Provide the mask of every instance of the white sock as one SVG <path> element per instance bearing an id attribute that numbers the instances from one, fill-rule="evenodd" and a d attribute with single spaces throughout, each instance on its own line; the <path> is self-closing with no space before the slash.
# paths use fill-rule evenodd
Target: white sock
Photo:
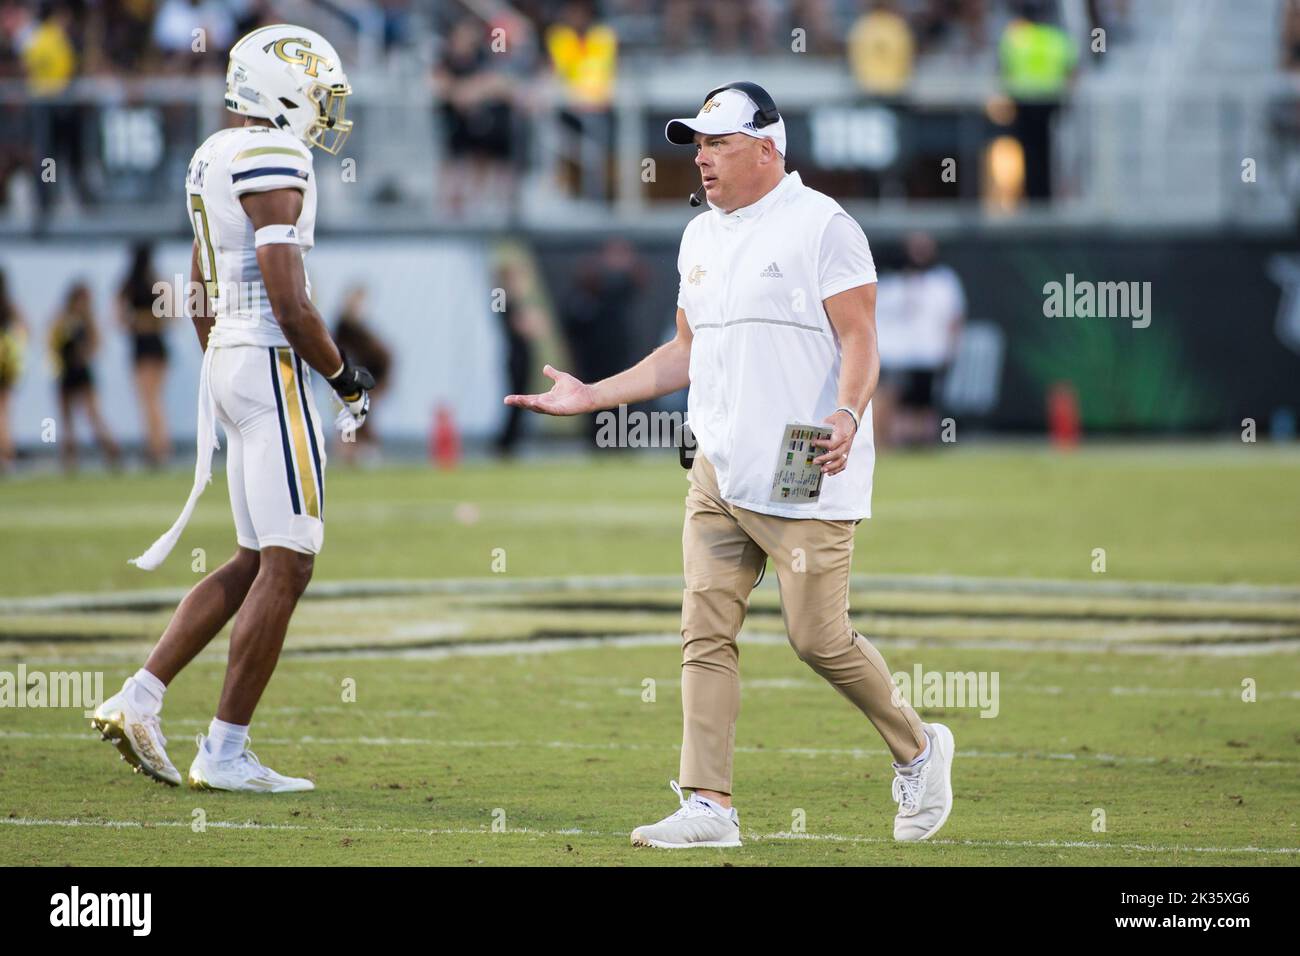
<path id="1" fill-rule="evenodd" d="M 142 667 L 126 683 L 124 689 L 132 705 L 138 710 L 152 714 L 158 714 L 161 710 L 166 686 L 154 675 Z"/>
<path id="2" fill-rule="evenodd" d="M 248 738 L 249 725 L 237 725 L 224 722 L 214 717 L 210 723 L 209 732 L 206 742 L 209 754 L 219 762 L 237 758 L 242 754 Z"/>
<path id="3" fill-rule="evenodd" d="M 928 733 L 926 736 L 926 745 L 923 752 L 907 764 L 901 765 L 897 763 L 893 763 L 893 768 L 906 771 L 916 771 L 929 758 L 931 751 L 931 746 Z"/>
<path id="4" fill-rule="evenodd" d="M 694 795 L 696 799 L 704 803 L 726 817 L 730 817 L 731 810 L 710 799 L 695 793 Z"/>

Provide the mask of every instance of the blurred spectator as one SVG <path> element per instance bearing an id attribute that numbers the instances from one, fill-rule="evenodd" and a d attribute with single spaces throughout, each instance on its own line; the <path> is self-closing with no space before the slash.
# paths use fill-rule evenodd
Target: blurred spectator
<path id="1" fill-rule="evenodd" d="M 375 379 L 375 387 L 370 391 L 372 406 L 364 427 L 355 430 L 352 441 L 340 441 L 339 446 L 344 462 L 354 465 L 363 454 L 369 458 L 377 458 L 380 442 L 374 419 L 374 409 L 382 404 L 380 399 L 389 384 L 392 361 L 391 352 L 370 326 L 367 316 L 366 291 L 363 286 L 355 285 L 345 294 L 344 305 L 333 331 L 334 340 L 348 360 L 369 370 Z"/>
<path id="2" fill-rule="evenodd" d="M 87 72 L 109 71 L 123 73 L 138 72 L 153 66 L 154 48 L 143 39 L 148 36 L 155 13 L 155 0 L 100 0 L 91 9 L 87 27 L 88 39 L 86 50 L 88 57 L 93 56 L 95 60 L 85 68 Z"/>
<path id="3" fill-rule="evenodd" d="M 130 269 L 118 293 L 117 306 L 119 323 L 131 335 L 134 382 L 145 425 L 147 459 L 152 466 L 159 467 L 165 464 L 170 456 L 171 444 L 164 412 L 162 396 L 168 361 L 164 334 L 167 317 L 156 314 L 155 274 L 150 244 L 138 243 L 133 249 Z"/>
<path id="4" fill-rule="evenodd" d="M 75 76 L 78 68 L 78 58 L 72 36 L 73 21 L 71 11 L 62 3 L 48 3 L 42 6 L 38 24 L 26 36 L 22 45 L 22 54 L 29 90 L 34 97 L 53 96 L 63 92 Z"/>
<path id="5" fill-rule="evenodd" d="M 1087 5 L 1088 28 L 1090 36 L 1093 30 L 1098 29 L 1105 31 L 1108 46 L 1116 42 L 1123 43 L 1131 38 L 1130 16 L 1131 12 L 1129 0 L 1088 0 Z M 1093 61 L 1100 63 L 1105 58 L 1097 55 Z"/>
<path id="6" fill-rule="evenodd" d="M 504 65 L 506 49 L 493 53 L 484 27 L 472 18 L 462 18 L 455 23 L 435 68 L 433 78 L 443 124 L 448 156 L 441 175 L 442 207 L 456 218 L 462 216 L 468 203 L 505 197 L 508 212 L 513 213 L 516 187 L 512 166 L 514 125 L 513 92 L 515 79 L 500 66 Z"/>
<path id="7" fill-rule="evenodd" d="M 561 9 L 559 20 L 546 30 L 546 44 L 553 68 L 561 82 L 567 103 L 574 108 L 600 110 L 607 108 L 612 100 L 617 70 L 617 37 L 613 29 L 607 25 L 595 23 L 595 4 L 589 0 L 568 0 Z"/>
<path id="8" fill-rule="evenodd" d="M 409 43 L 413 32 L 411 18 L 411 0 L 377 0 L 379 11 L 383 19 L 383 35 L 385 51 L 389 51 Z"/>
<path id="9" fill-rule="evenodd" d="M 20 78 L 25 76 L 25 67 L 23 62 L 22 51 L 27 39 L 36 26 L 32 12 L 27 5 L 13 0 L 0 0 L 0 78 Z"/>
<path id="10" fill-rule="evenodd" d="M 32 168 L 36 185 L 36 198 L 43 213 L 53 206 L 60 183 L 71 183 L 75 195 L 81 195 L 82 175 L 82 109 L 72 104 L 60 103 L 59 98 L 77 75 L 78 61 L 73 41 L 73 14 L 63 3 L 44 4 L 39 21 L 22 42 L 22 60 L 27 76 L 27 88 L 31 93 L 31 115 L 36 151 L 36 162 Z M 44 160 L 53 160 L 52 181 L 42 178 L 47 167 Z"/>
<path id="11" fill-rule="evenodd" d="M 499 313 L 506 344 L 506 372 L 508 383 L 508 393 L 517 394 L 526 392 L 533 365 L 534 342 L 540 337 L 543 325 L 529 288 L 525 269 L 519 262 L 506 262 L 499 267 L 496 278 L 497 286 L 504 291 L 503 308 Z M 523 418 L 527 413 L 522 407 L 507 406 L 505 422 L 494 444 L 498 452 L 503 458 L 513 455 L 522 433 Z"/>
<path id="12" fill-rule="evenodd" d="M 565 105 L 560 114 L 561 121 L 571 134 L 568 146 L 568 168 L 571 192 L 598 200 L 610 197 L 609 154 L 612 144 L 612 118 L 610 109 L 617 76 L 618 39 L 612 27 L 595 22 L 595 4 L 589 0 L 568 0 L 561 9 L 560 19 L 546 30 L 545 40 L 552 67 L 561 84 Z"/>
<path id="13" fill-rule="evenodd" d="M 8 101 L 0 104 L 0 205 L 8 205 L 10 184 L 15 173 L 25 173 L 34 165 L 33 150 L 33 130 L 30 113 L 25 103 Z M 37 24 L 31 12 L 25 5 L 15 2 L 0 2 L 0 80 L 22 79 L 27 76 L 22 51 L 28 37 Z"/>
<path id="14" fill-rule="evenodd" d="M 153 24 L 153 42 L 159 48 L 165 64 L 176 71 L 187 72 L 198 70 L 206 63 L 225 70 L 225 53 L 235 40 L 236 22 L 229 6 L 219 0 L 163 0 Z M 203 40 L 203 51 L 194 49 L 198 37 Z M 195 30 L 203 30 L 197 38 Z"/>
<path id="15" fill-rule="evenodd" d="M 784 35 L 789 40 L 782 40 L 787 49 L 792 49 L 796 39 L 802 40 L 803 51 L 814 56 L 838 56 L 843 50 L 842 33 L 837 30 L 830 0 L 791 0 L 789 28 Z M 794 35 L 794 30 L 804 31 L 799 36 Z"/>
<path id="16" fill-rule="evenodd" d="M 51 326 L 49 340 L 57 372 L 61 421 L 59 438 L 64 466 L 69 470 L 76 469 L 78 454 L 74 414 L 78 408 L 84 409 L 89 420 L 95 437 L 111 467 L 116 467 L 120 458 L 119 449 L 109 432 L 100 413 L 93 378 L 91 363 L 99 344 L 99 336 L 93 317 L 90 289 L 84 282 L 75 282 L 70 289 L 64 304 Z"/>
<path id="17" fill-rule="evenodd" d="M 1300 71 L 1300 0 L 1286 0 L 1286 5 L 1283 12 L 1282 31 L 1282 67 L 1289 71 Z"/>
<path id="18" fill-rule="evenodd" d="M 907 237 L 901 272 L 882 272 L 877 291 L 877 321 L 882 370 L 880 385 L 873 400 L 873 419 L 876 441 L 882 446 L 894 444 L 912 445 L 933 442 L 938 434 L 937 396 L 939 383 L 954 358 L 965 315 L 965 295 L 959 276 L 949 267 L 938 262 L 938 247 L 930 235 L 918 232 Z"/>
<path id="19" fill-rule="evenodd" d="M 598 381 L 627 367 L 633 359 L 630 346 L 633 312 L 649 276 L 648 269 L 630 242 L 619 237 L 606 241 L 596 252 L 585 257 L 577 266 L 572 284 L 560 306 L 561 323 L 576 366 L 575 374 L 584 381 Z M 595 416 L 588 416 L 590 435 L 596 435 Z"/>
<path id="20" fill-rule="evenodd" d="M 921 55 L 945 50 L 970 58 L 983 51 L 987 44 L 987 24 L 988 0 L 923 0 L 922 10 L 913 18 L 913 27 Z"/>
<path id="21" fill-rule="evenodd" d="M 15 449 L 10 428 L 10 412 L 9 401 L 11 392 L 21 375 L 23 354 L 26 340 L 27 326 L 21 314 L 9 296 L 6 273 L 0 268 L 0 474 L 9 470 L 15 461 Z"/>
<path id="22" fill-rule="evenodd" d="M 663 17 L 660 33 L 662 45 L 672 52 L 691 46 L 705 47 L 712 52 L 733 52 L 739 50 L 763 54 L 772 53 L 778 4 L 769 0 L 668 0 L 662 5 Z"/>
<path id="23" fill-rule="evenodd" d="M 273 0 L 225 0 L 235 21 L 235 25 L 231 45 L 239 38 L 257 28 L 282 22 L 285 18 L 279 14 L 275 8 Z M 216 50 L 215 65 L 225 72 L 227 51 L 225 47 Z M 396 0 L 400 3 L 406 0 Z"/>
<path id="24" fill-rule="evenodd" d="M 83 166 L 83 110 L 77 105 L 59 102 L 58 97 L 65 91 L 76 75 L 79 62 L 73 39 L 73 20 L 70 9 L 62 3 L 50 3 L 43 6 L 37 24 L 23 39 L 22 52 L 28 87 L 32 97 L 31 110 L 37 163 L 33 167 L 39 205 L 43 212 L 50 210 L 55 198 L 56 183 L 70 183 L 78 197 L 82 194 Z M 54 173 L 54 179 L 49 181 L 42 178 L 48 169 Z M 53 160 L 54 166 L 46 167 L 45 160 Z"/>
<path id="25" fill-rule="evenodd" d="M 869 5 L 869 10 L 854 23 L 849 33 L 848 54 L 851 69 L 862 90 L 871 95 L 891 96 L 900 93 L 910 81 L 913 67 L 914 42 L 908 21 L 899 13 L 897 0 L 874 0 Z"/>
<path id="26" fill-rule="evenodd" d="M 1047 22 L 1047 8 L 1040 0 L 1017 0 L 1017 15 L 1005 28 L 999 47 L 1002 80 L 1006 91 L 1016 102 L 1015 134 L 1024 153 L 1025 193 L 1029 199 L 1050 199 L 1052 162 L 1051 125 L 1077 64 L 1078 55 L 1075 43 L 1064 30 Z"/>

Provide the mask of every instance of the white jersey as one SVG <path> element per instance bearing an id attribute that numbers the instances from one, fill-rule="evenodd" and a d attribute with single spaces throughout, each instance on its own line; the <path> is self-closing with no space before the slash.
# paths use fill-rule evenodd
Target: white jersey
<path id="1" fill-rule="evenodd" d="M 256 254 L 253 225 L 239 201 L 244 194 L 291 187 L 303 191 L 302 212 L 295 226 L 303 257 L 314 244 L 316 189 L 310 147 L 290 134 L 268 126 L 247 126 L 222 130 L 209 137 L 196 151 L 189 165 L 186 182 L 188 211 L 198 244 L 200 268 L 216 316 L 209 343 L 216 346 L 250 345 L 271 347 L 288 346 L 263 287 Z"/>
<path id="2" fill-rule="evenodd" d="M 874 456 L 871 409 L 868 403 L 844 471 L 825 479 L 819 499 L 803 502 L 771 501 L 772 481 L 786 426 L 792 423 L 820 423 L 837 409 L 842 349 L 822 301 L 849 289 L 877 281 L 868 242 L 862 230 L 833 199 L 803 185 L 798 173 L 788 173 L 776 187 L 752 205 L 726 213 L 715 207 L 691 220 L 683 235 L 677 264 L 681 278 L 677 305 L 684 310 L 693 335 L 689 369 L 688 420 L 701 452 L 714 467 L 724 500 L 747 510 L 783 517 L 847 520 L 869 517 Z"/>

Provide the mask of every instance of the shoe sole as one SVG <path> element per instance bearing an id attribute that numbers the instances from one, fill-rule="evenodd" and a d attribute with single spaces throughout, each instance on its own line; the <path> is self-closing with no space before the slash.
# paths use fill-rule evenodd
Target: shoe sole
<path id="1" fill-rule="evenodd" d="M 159 783 L 177 788 L 180 782 L 170 780 L 149 766 L 135 751 L 122 723 L 107 717 L 90 717 L 90 723 L 93 729 L 100 733 L 101 740 L 112 743 L 127 763 L 132 766 L 135 773 L 141 774 Z"/>
<path id="2" fill-rule="evenodd" d="M 742 847 L 741 841 L 711 841 L 684 843 L 671 843 L 638 836 L 634 833 L 631 838 L 632 847 L 650 847 L 664 849 L 687 849 L 707 847 L 723 848 Z"/>
<path id="3" fill-rule="evenodd" d="M 939 821 L 933 828 L 913 843 L 929 839 L 943 827 L 950 814 L 954 800 L 951 779 L 952 766 L 955 758 L 955 740 L 950 730 L 944 725 L 932 725 L 937 728 L 936 736 L 941 734 L 945 736 L 948 757 L 945 770 L 945 784 L 948 797 L 947 804 Z"/>
<path id="4" fill-rule="evenodd" d="M 187 783 L 189 789 L 201 792 L 246 793 L 272 794 L 283 793 L 305 793 L 314 791 L 315 787 L 287 790 L 271 790 L 250 788 L 246 789 L 237 789 L 216 787 L 204 781 L 188 776 Z"/>

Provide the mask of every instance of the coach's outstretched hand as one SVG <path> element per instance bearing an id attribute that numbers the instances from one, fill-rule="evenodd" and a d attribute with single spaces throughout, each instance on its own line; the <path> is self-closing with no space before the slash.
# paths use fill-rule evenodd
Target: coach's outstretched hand
<path id="1" fill-rule="evenodd" d="M 595 411 L 598 407 L 594 398 L 592 386 L 584 383 L 572 375 L 554 368 L 548 364 L 543 369 L 543 373 L 556 382 L 547 393 L 527 395 L 512 394 L 505 397 L 505 404 L 520 407 L 544 414 L 559 416 L 581 414 Z"/>

